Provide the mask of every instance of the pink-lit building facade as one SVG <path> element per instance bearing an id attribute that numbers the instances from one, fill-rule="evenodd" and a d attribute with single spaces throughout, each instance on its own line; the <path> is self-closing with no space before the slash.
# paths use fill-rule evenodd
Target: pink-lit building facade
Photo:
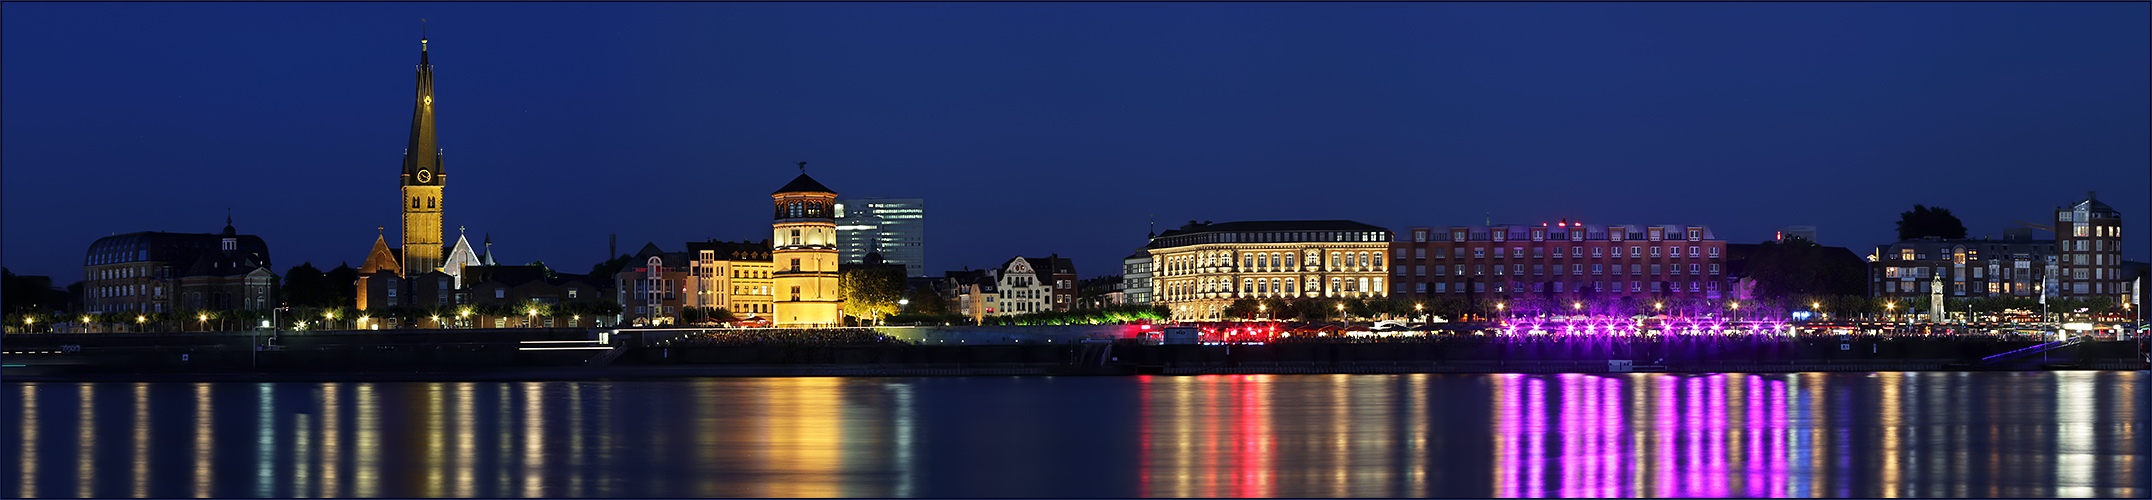
<path id="1" fill-rule="evenodd" d="M 1391 244 L 1393 296 L 1412 298 L 1507 298 L 1530 297 L 1582 298 L 1692 298 L 1715 299 L 1733 296 L 1725 280 L 1726 243 L 1702 225 L 1601 225 L 1560 221 L 1552 223 L 1466 226 L 1427 226 L 1410 228 Z"/>

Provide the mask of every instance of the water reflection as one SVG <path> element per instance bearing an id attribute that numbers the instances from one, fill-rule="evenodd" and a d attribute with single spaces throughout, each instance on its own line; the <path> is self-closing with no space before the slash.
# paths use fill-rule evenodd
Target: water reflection
<path id="1" fill-rule="evenodd" d="M 2143 497 L 2142 372 L 2043 373 L 1366 375 L 1080 378 L 809 378 L 607 382 L 9 384 L 3 416 L 17 452 L 6 454 L 18 497 L 952 497 L 956 496 L 1219 497 Z"/>

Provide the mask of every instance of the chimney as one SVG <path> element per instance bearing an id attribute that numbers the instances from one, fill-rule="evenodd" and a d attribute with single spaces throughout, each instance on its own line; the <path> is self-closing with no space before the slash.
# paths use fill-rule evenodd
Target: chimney
<path id="1" fill-rule="evenodd" d="M 2096 200 L 2096 191 L 2092 191 L 2088 190 L 2087 200 Z"/>

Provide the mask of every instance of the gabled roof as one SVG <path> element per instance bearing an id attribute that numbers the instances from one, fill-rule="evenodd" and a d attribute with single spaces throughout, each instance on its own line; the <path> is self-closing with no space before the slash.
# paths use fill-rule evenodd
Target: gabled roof
<path id="1" fill-rule="evenodd" d="M 836 194 L 836 193 L 810 177 L 803 173 L 781 188 L 771 194 L 788 193 L 823 193 Z"/>
<path id="2" fill-rule="evenodd" d="M 401 276 L 403 272 L 400 261 L 400 253 L 397 249 L 387 246 L 384 237 L 377 235 L 377 240 L 358 270 L 359 274 L 371 274 L 384 271 L 393 273 Z"/>
<path id="3" fill-rule="evenodd" d="M 634 261 L 629 263 L 628 267 L 632 268 L 646 263 L 648 258 L 654 256 L 658 256 L 665 267 L 679 267 L 687 265 L 688 257 L 687 252 L 665 252 L 652 242 L 648 242 L 645 246 L 634 255 Z"/>

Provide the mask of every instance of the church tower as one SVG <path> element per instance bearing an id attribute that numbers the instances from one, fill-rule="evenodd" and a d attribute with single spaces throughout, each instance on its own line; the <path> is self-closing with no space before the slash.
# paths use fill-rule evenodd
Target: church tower
<path id="1" fill-rule="evenodd" d="M 435 132 L 432 68 L 428 59 L 427 40 L 422 38 L 421 57 L 417 70 L 417 86 L 412 127 L 400 178 L 402 222 L 401 243 L 402 269 L 407 277 L 415 277 L 439 269 L 443 261 L 443 190 L 446 182 Z"/>
<path id="2" fill-rule="evenodd" d="M 808 327 L 841 325 L 842 296 L 839 290 L 839 256 L 834 209 L 837 194 L 806 175 L 802 161 L 800 175 L 772 194 L 776 209 L 772 241 L 773 327 Z"/>

